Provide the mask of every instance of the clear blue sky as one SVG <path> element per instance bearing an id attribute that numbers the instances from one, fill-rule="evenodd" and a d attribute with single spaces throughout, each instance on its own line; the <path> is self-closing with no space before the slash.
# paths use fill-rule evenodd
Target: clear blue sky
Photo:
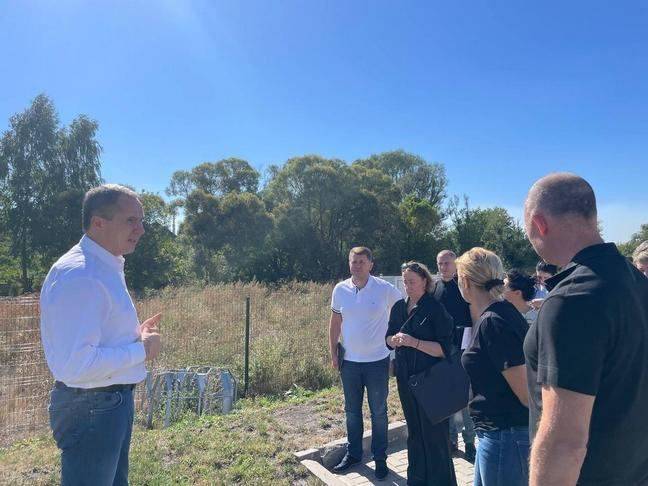
<path id="1" fill-rule="evenodd" d="M 377 152 L 401 148 L 446 165 L 450 194 L 468 194 L 473 205 L 505 206 L 518 218 L 524 196 L 532 181 L 553 170 L 572 170 L 586 177 L 596 189 L 606 238 L 623 242 L 648 219 L 648 6 L 644 1 L 611 2 L 505 1 L 444 2 L 434 1 L 200 1 L 0 1 L 0 130 L 5 131 L 10 114 L 23 110 L 38 93 L 45 92 L 53 99 L 65 124 L 81 112 L 99 121 L 104 179 L 162 193 L 173 171 L 231 156 L 244 158 L 260 169 L 309 152 L 351 161 Z"/>

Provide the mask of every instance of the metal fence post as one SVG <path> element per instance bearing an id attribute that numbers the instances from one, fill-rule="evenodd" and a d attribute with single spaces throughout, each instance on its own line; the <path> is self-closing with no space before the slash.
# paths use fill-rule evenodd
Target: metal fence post
<path id="1" fill-rule="evenodd" d="M 244 388 L 243 395 L 247 396 L 249 381 L 249 353 L 250 331 L 250 297 L 248 296 L 245 301 L 245 323 L 244 364 Z"/>

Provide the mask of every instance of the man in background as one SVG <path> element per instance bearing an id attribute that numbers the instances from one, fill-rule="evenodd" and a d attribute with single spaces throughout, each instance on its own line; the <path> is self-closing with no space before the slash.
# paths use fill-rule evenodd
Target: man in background
<path id="1" fill-rule="evenodd" d="M 463 351 L 468 345 L 471 337 L 472 323 L 469 304 L 462 297 L 457 284 L 456 265 L 456 254 L 450 250 L 443 250 L 438 253 L 436 261 L 439 274 L 434 293 L 435 297 L 442 303 L 454 320 L 455 325 L 454 342 L 456 349 Z M 450 438 L 454 453 L 458 450 L 458 434 L 461 429 L 465 447 L 465 456 L 468 461 L 474 461 L 476 451 L 474 443 L 475 439 L 474 427 L 467 407 L 450 419 Z"/>

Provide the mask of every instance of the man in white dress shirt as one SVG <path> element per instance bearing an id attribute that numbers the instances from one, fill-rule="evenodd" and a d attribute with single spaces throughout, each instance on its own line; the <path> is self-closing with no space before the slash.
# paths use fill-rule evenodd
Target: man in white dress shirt
<path id="1" fill-rule="evenodd" d="M 85 196 L 83 203 L 83 228 L 85 234 L 77 245 L 72 248 L 53 265 L 44 282 L 41 295 L 41 336 L 48 365 L 56 381 L 51 393 L 49 411 L 53 435 L 61 451 L 62 485 L 128 485 L 128 457 L 134 412 L 133 387 L 146 377 L 145 360 L 155 358 L 160 351 L 159 314 L 140 324 L 124 278 L 124 255 L 133 252 L 140 238 L 144 234 L 142 205 L 133 191 L 121 186 L 110 184 L 91 189 Z"/>

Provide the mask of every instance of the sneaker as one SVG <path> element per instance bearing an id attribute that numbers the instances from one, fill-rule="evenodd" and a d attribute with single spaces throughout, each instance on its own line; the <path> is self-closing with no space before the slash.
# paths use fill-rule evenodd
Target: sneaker
<path id="1" fill-rule="evenodd" d="M 360 459 L 352 457 L 347 453 L 343 458 L 337 465 L 332 468 L 332 471 L 336 473 L 342 472 L 348 469 L 354 465 L 360 462 Z"/>
<path id="2" fill-rule="evenodd" d="M 375 463 L 375 477 L 380 480 L 384 479 L 387 475 L 389 471 L 385 460 L 376 460 Z"/>
<path id="3" fill-rule="evenodd" d="M 465 451 L 464 456 L 466 460 L 472 463 L 474 463 L 476 455 L 476 449 L 474 444 L 470 443 L 466 443 L 465 446 Z"/>

